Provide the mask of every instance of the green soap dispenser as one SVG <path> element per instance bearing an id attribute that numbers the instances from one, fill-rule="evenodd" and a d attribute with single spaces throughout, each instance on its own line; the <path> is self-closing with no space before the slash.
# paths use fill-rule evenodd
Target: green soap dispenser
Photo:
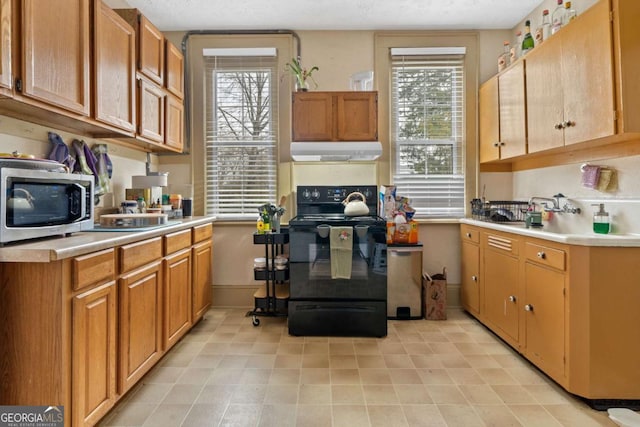
<path id="1" fill-rule="evenodd" d="M 611 226 L 609 213 L 604 210 L 604 203 L 591 205 L 594 206 L 598 206 L 599 210 L 594 213 L 593 220 L 593 232 L 601 234 L 608 234 L 611 230 Z"/>

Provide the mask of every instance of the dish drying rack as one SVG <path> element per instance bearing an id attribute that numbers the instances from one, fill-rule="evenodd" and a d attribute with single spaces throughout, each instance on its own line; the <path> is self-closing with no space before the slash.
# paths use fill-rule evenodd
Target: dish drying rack
<path id="1" fill-rule="evenodd" d="M 529 208 L 529 204 L 528 201 L 485 201 L 481 199 L 474 199 L 471 201 L 472 213 L 472 218 L 478 220 L 493 222 L 524 222 L 526 213 Z"/>

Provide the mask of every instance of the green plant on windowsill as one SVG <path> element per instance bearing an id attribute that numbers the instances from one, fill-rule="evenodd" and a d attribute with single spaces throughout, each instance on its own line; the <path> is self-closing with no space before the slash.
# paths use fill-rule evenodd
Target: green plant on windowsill
<path id="1" fill-rule="evenodd" d="M 296 79 L 296 90 L 301 91 L 307 91 L 309 88 L 309 81 L 313 82 L 315 88 L 319 87 L 312 75 L 314 71 L 318 71 L 320 69 L 316 66 L 314 66 L 309 69 L 307 69 L 302 66 L 299 58 L 292 58 L 292 60 L 286 64 L 286 71 L 292 72 Z"/>

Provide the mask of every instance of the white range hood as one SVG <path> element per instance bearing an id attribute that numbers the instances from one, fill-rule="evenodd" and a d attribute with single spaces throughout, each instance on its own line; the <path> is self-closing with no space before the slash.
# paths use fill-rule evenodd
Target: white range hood
<path id="1" fill-rule="evenodd" d="M 371 161 L 377 159 L 382 153 L 382 144 L 378 141 L 355 142 L 343 141 L 330 141 L 326 142 L 291 142 L 291 156 L 294 161 Z"/>

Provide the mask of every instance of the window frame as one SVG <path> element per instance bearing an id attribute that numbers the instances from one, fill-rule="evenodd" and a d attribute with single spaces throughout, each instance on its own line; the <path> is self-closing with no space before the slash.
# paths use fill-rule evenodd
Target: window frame
<path id="1" fill-rule="evenodd" d="M 421 32 L 394 31 L 390 32 L 377 32 L 374 36 L 374 56 L 376 80 L 379 94 L 379 134 L 383 147 L 383 153 L 379 160 L 380 164 L 379 174 L 381 181 L 391 183 L 396 169 L 395 161 L 396 155 L 396 147 L 391 141 L 391 89 L 391 75 L 392 71 L 390 49 L 400 47 L 412 48 L 425 47 L 429 48 L 448 47 L 465 47 L 466 51 L 464 68 L 466 83 L 464 87 L 466 103 L 465 110 L 464 136 L 465 144 L 463 156 L 464 162 L 464 200 L 470 200 L 477 192 L 478 173 L 477 158 L 477 135 L 478 111 L 477 104 L 479 53 L 479 34 L 475 31 L 427 31 Z M 457 222 L 460 218 L 454 217 L 438 217 L 416 218 L 422 222 Z M 469 208 L 465 202 L 464 215 L 468 216 Z"/>
<path id="2" fill-rule="evenodd" d="M 215 48 L 263 48 L 276 47 L 278 54 L 278 70 L 283 70 L 294 53 L 292 34 L 195 34 L 189 36 L 186 46 L 186 83 L 188 87 L 189 119 L 186 123 L 190 130 L 189 152 L 190 160 L 188 167 L 177 165 L 173 168 L 169 161 L 166 166 L 172 173 L 184 178 L 185 182 L 193 182 L 194 204 L 194 215 L 204 215 L 206 192 L 205 147 L 206 115 L 204 110 L 205 104 L 204 98 L 205 82 L 202 49 Z M 278 137 L 276 158 L 277 162 L 277 194 L 289 194 L 290 174 L 286 166 L 290 155 L 290 132 L 282 131 L 291 128 L 290 97 L 292 85 L 280 81 L 280 73 L 278 79 L 278 128 L 281 130 Z M 252 219 L 223 219 L 218 221 L 232 224 L 237 223 L 246 224 L 256 220 L 257 216 Z M 177 163 L 184 165 L 184 160 L 180 159 Z"/>

